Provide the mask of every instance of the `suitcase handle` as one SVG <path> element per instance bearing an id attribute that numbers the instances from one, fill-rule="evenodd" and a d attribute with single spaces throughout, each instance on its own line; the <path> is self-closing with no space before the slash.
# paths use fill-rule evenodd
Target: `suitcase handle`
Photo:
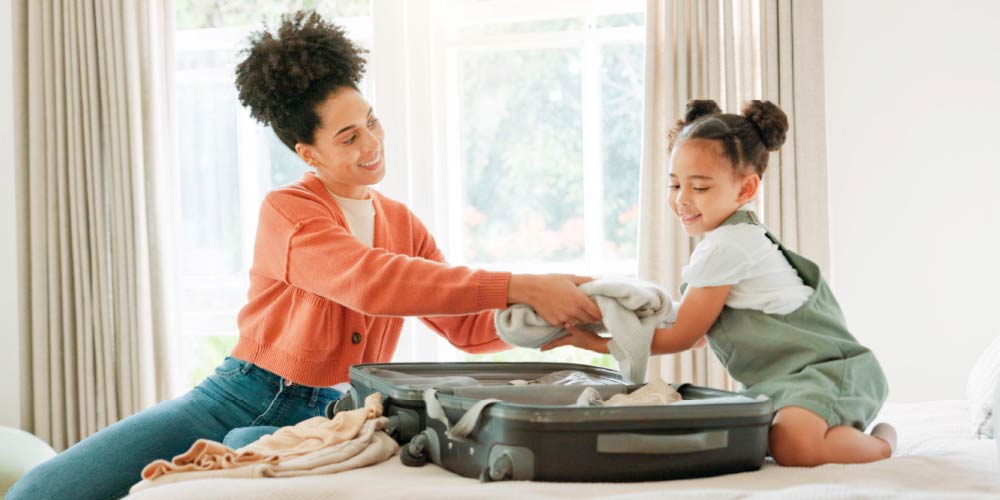
<path id="1" fill-rule="evenodd" d="M 442 423 L 445 427 L 447 437 L 458 442 L 468 441 L 478 422 L 483 412 L 488 406 L 502 401 L 498 399 L 484 399 L 477 402 L 454 424 L 451 423 L 437 397 L 437 389 L 429 388 L 424 391 L 424 399 L 427 416 Z"/>
<path id="2" fill-rule="evenodd" d="M 599 434 L 597 440 L 597 452 L 612 454 L 679 454 L 713 450 L 726 448 L 728 444 L 728 431 L 724 430 L 685 434 L 663 435 L 629 433 L 617 433 Z"/>

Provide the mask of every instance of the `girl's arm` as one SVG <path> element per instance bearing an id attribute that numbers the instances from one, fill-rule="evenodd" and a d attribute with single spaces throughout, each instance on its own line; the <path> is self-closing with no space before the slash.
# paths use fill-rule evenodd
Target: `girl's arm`
<path id="1" fill-rule="evenodd" d="M 673 325 L 655 330 L 651 346 L 651 355 L 667 354 L 685 351 L 695 346 L 705 336 L 722 311 L 732 285 L 723 286 L 698 288 L 688 288 L 682 299 L 678 312 L 677 320 Z"/>
<path id="2" fill-rule="evenodd" d="M 650 349 L 650 355 L 657 355 L 681 352 L 697 346 L 714 323 L 724 306 L 732 285 L 698 288 L 688 288 L 679 307 L 676 321 L 673 325 L 655 330 Z M 588 331 L 582 330 L 571 325 L 564 325 L 570 335 L 559 338 L 542 347 L 543 351 L 566 345 L 570 345 L 601 353 L 608 353 L 607 343 L 611 340 Z"/>

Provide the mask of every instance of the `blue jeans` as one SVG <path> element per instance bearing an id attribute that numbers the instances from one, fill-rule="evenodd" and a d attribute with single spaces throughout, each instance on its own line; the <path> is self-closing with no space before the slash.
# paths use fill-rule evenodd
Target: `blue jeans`
<path id="1" fill-rule="evenodd" d="M 100 500 L 116 499 L 127 495 L 129 488 L 140 480 L 140 472 L 149 463 L 157 459 L 169 459 L 188 450 L 197 439 L 202 438 L 241 446 L 281 426 L 293 425 L 308 418 L 324 415 L 326 404 L 339 398 L 341 393 L 331 388 L 315 388 L 296 384 L 286 385 L 282 377 L 239 359 L 227 357 L 211 376 L 183 396 L 153 406 L 103 429 L 29 471 L 6 493 L 5 500 L 73 498 Z"/>

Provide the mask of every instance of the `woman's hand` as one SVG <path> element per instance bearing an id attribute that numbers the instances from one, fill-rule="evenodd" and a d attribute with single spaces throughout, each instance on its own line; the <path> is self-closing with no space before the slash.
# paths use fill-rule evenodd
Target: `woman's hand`
<path id="1" fill-rule="evenodd" d="M 595 303 L 579 289 L 578 285 L 591 281 L 593 278 L 563 274 L 529 275 L 515 274 L 511 276 L 508 291 L 508 302 L 513 303 L 522 303 L 530 306 L 547 322 L 554 325 L 569 323 L 595 323 L 601 321 L 601 312 Z"/>
<path id="2" fill-rule="evenodd" d="M 608 355 L 609 351 L 607 345 L 610 339 L 604 338 L 595 333 L 583 330 L 569 324 L 565 324 L 564 327 L 571 335 L 558 338 L 540 348 L 541 352 L 567 345 L 573 346 Z"/>

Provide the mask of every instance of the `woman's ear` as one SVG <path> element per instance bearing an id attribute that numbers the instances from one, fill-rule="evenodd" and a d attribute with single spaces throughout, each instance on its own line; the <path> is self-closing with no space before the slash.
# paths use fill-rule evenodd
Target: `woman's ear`
<path id="1" fill-rule="evenodd" d="M 755 172 L 744 176 L 741 182 L 741 186 L 738 200 L 741 205 L 747 203 L 755 198 L 760 184 L 761 179 Z"/>
<path id="2" fill-rule="evenodd" d="M 301 143 L 296 143 L 295 148 L 295 153 L 308 165 L 315 167 L 315 161 L 312 150 L 308 145 Z"/>

